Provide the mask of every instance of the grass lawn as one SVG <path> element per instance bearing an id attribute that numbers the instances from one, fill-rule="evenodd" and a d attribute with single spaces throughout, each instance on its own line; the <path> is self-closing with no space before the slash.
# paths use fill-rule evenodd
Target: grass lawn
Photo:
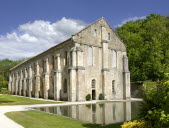
<path id="1" fill-rule="evenodd" d="M 59 102 L 46 101 L 40 100 L 31 99 L 24 97 L 20 97 L 9 95 L 0 95 L 0 105 L 23 105 L 36 104 L 40 104 L 55 103 L 61 103 Z"/>
<path id="2" fill-rule="evenodd" d="M 94 125 L 92 124 L 86 123 L 76 120 L 73 119 L 60 116 L 46 113 L 38 111 L 22 111 L 20 112 L 10 112 L 5 114 L 5 115 L 26 128 L 121 128 L 121 124 L 117 124 L 105 126 Z"/>

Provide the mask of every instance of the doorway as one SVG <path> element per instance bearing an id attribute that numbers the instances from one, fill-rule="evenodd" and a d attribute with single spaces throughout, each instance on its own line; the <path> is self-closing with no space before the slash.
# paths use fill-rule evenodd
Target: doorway
<path id="1" fill-rule="evenodd" d="M 94 90 L 92 90 L 92 100 L 96 100 L 96 91 Z"/>

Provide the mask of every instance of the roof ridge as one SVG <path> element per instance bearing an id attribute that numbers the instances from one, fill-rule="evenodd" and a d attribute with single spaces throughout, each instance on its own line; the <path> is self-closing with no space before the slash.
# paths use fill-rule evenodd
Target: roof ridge
<path id="1" fill-rule="evenodd" d="M 90 24 L 78 32 L 72 35 L 73 36 L 81 32 L 89 27 L 102 19 L 106 20 L 104 19 L 106 18 L 102 17 L 101 18 Z"/>
<path id="2" fill-rule="evenodd" d="M 126 48 L 126 46 L 122 39 L 118 36 L 117 32 L 113 29 L 104 17 L 102 17 L 105 21 L 115 34 L 118 38 L 124 45 Z"/>
<path id="3" fill-rule="evenodd" d="M 113 29 L 104 17 L 101 17 L 101 18 L 90 24 L 78 32 L 72 35 L 73 36 L 81 32 L 94 24 L 102 19 L 104 19 L 104 20 L 112 30 L 117 37 L 122 43 L 125 47 L 126 47 L 125 43 L 123 41 L 118 35 L 114 29 L 113 31 Z"/>
<path id="4" fill-rule="evenodd" d="M 11 71 L 16 68 L 22 65 L 23 64 L 28 62 L 28 64 L 30 60 L 31 61 L 36 58 L 48 52 L 49 52 L 54 49 L 66 43 L 73 38 L 68 38 L 67 40 L 63 41 L 62 42 L 55 45 L 40 53 L 32 57 L 27 59 L 20 63 L 10 69 L 10 71 Z"/>

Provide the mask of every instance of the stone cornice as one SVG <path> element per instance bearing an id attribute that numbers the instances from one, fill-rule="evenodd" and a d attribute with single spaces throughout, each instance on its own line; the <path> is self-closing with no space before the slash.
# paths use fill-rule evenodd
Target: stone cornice
<path id="1" fill-rule="evenodd" d="M 76 69 L 79 70 L 85 70 L 85 67 L 81 66 L 77 66 Z"/>
<path id="2" fill-rule="evenodd" d="M 74 42 L 76 43 L 89 46 L 92 47 L 96 47 L 100 48 L 103 47 L 98 45 L 92 44 L 90 44 L 82 42 Z"/>
<path id="3" fill-rule="evenodd" d="M 71 66 L 67 68 L 70 70 L 76 70 L 76 67 L 75 66 Z"/>
<path id="4" fill-rule="evenodd" d="M 130 71 L 123 71 L 123 73 L 130 73 Z"/>
<path id="5" fill-rule="evenodd" d="M 77 52 L 78 51 L 83 52 L 83 49 L 80 47 L 74 47 L 69 51 L 73 52 Z"/>
<path id="6" fill-rule="evenodd" d="M 110 69 L 106 68 L 102 68 L 102 71 L 108 71 L 109 73 Z"/>
<path id="7" fill-rule="evenodd" d="M 49 75 L 49 73 L 47 72 L 45 73 L 43 74 L 45 75 Z"/>
<path id="8" fill-rule="evenodd" d="M 40 75 L 35 75 L 35 77 L 40 77 Z"/>
<path id="9" fill-rule="evenodd" d="M 62 71 L 58 69 L 56 69 L 52 72 L 56 73 L 60 73 Z"/>
<path id="10" fill-rule="evenodd" d="M 108 41 L 107 40 L 103 40 L 100 42 L 104 43 L 108 43 Z"/>
<path id="11" fill-rule="evenodd" d="M 72 70 L 85 70 L 85 67 L 81 66 L 71 66 L 67 69 Z"/>
<path id="12" fill-rule="evenodd" d="M 76 51 L 84 52 L 83 51 L 81 47 L 76 47 Z"/>
<path id="13" fill-rule="evenodd" d="M 128 58 L 125 54 L 123 57 L 124 58 Z"/>
<path id="14" fill-rule="evenodd" d="M 56 54 L 55 57 L 60 57 L 60 54 Z"/>

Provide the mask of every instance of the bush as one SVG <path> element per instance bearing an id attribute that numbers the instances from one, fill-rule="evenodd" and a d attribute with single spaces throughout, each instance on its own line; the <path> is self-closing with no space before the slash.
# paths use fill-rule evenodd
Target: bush
<path id="1" fill-rule="evenodd" d="M 147 121 L 153 128 L 159 128 L 168 127 L 169 125 L 169 101 L 169 76 L 167 73 L 163 81 L 159 82 L 150 88 L 146 88 L 144 91 L 143 98 L 143 102 L 141 104 L 140 113 L 140 117 Z"/>
<path id="2" fill-rule="evenodd" d="M 6 88 L 1 88 L 0 94 L 10 94 L 10 91 Z"/>
<path id="3" fill-rule="evenodd" d="M 5 78 L 4 76 L 0 75 L 0 92 L 2 88 L 6 88 L 8 84 L 8 82 Z"/>
<path id="4" fill-rule="evenodd" d="M 146 124 L 144 120 L 141 120 L 139 121 L 136 120 L 134 121 L 125 122 L 122 126 L 121 124 L 122 128 L 153 128 L 151 126 Z"/>
<path id="5" fill-rule="evenodd" d="M 104 94 L 100 93 L 99 96 L 99 100 L 104 100 L 105 99 Z"/>
<path id="6" fill-rule="evenodd" d="M 88 94 L 86 97 L 86 101 L 90 101 L 91 99 L 91 94 Z"/>
<path id="7" fill-rule="evenodd" d="M 147 115 L 145 117 L 146 121 L 147 119 L 148 121 L 151 125 L 152 126 L 155 128 L 167 128 L 169 125 L 169 114 L 167 114 L 161 109 L 157 109 L 153 108 L 153 109 L 148 111 Z"/>

